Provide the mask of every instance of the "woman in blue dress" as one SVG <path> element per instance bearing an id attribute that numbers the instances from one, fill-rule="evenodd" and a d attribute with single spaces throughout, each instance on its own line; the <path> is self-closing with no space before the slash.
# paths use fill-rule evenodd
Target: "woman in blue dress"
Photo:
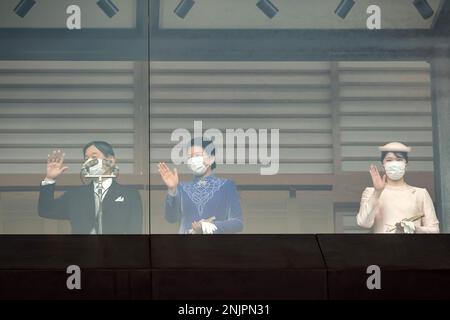
<path id="1" fill-rule="evenodd" d="M 159 172 L 168 189 L 165 205 L 165 219 L 170 223 L 180 223 L 179 234 L 216 234 L 223 233 L 227 234 L 240 232 L 243 228 L 242 215 L 239 196 L 235 184 L 230 180 L 217 177 L 213 172 L 216 167 L 215 158 L 215 149 L 212 141 L 204 138 L 192 139 L 187 152 L 188 156 L 187 163 L 194 176 L 192 181 L 186 182 L 179 182 L 177 169 L 171 170 L 164 162 L 158 165 Z"/>

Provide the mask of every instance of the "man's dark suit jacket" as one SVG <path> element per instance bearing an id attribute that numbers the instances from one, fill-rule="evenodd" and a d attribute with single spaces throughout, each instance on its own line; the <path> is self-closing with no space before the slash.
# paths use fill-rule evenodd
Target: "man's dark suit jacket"
<path id="1" fill-rule="evenodd" d="M 54 197 L 55 184 L 41 186 L 40 191 L 38 207 L 38 212 L 40 216 L 45 218 L 70 220 L 73 234 L 90 234 L 95 224 L 95 203 L 94 186 L 92 182 L 91 184 L 75 187 L 67 191 L 60 197 L 56 199 Z M 113 181 L 104 198 L 103 203 L 103 211 L 102 220 L 103 234 L 142 234 L 142 205 L 140 196 L 137 190 L 128 186 L 121 185 Z"/>

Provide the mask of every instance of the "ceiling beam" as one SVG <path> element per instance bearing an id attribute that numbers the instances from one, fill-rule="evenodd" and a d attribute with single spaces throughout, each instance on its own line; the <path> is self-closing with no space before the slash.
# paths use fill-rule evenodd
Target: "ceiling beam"
<path id="1" fill-rule="evenodd" d="M 450 35 L 450 1 L 446 0 L 441 0 L 440 5 L 434 17 L 434 19 L 432 23 L 432 29 L 438 34 L 443 34 Z"/>
<path id="2" fill-rule="evenodd" d="M 117 60 L 140 61 L 155 60 L 218 61 L 222 60 L 239 61 L 298 61 L 305 60 L 318 61 L 341 60 L 425 60 L 433 56 L 443 43 L 449 43 L 448 37 L 434 35 L 430 30 L 413 31 L 409 30 L 397 31 L 393 30 L 371 31 L 352 30 L 347 32 L 335 31 L 245 31 L 241 30 L 227 31 L 172 31 L 151 32 L 150 38 L 143 36 L 132 36 L 102 37 L 93 35 L 89 38 L 53 37 L 10 37 L 0 39 L 0 59 L 5 60 L 23 59 L 28 60 Z"/>
<path id="3" fill-rule="evenodd" d="M 265 61 L 302 60 L 384 60 L 388 59 L 399 60 L 408 60 L 427 59 L 433 55 L 437 46 L 449 40 L 442 36 L 437 36 L 430 30 L 379 30 L 373 31 L 363 30 L 232 30 L 161 30 L 151 33 L 150 51 L 152 60 L 205 60 L 217 61 L 222 60 Z"/>

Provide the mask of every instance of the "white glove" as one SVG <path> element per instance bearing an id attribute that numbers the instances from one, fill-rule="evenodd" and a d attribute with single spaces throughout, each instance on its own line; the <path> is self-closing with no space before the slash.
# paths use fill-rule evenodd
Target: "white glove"
<path id="1" fill-rule="evenodd" d="M 415 233 L 415 226 L 414 222 L 410 221 L 401 221 L 401 226 L 403 229 L 405 234 L 410 234 Z"/>
<path id="2" fill-rule="evenodd" d="M 203 234 L 212 234 L 217 230 L 217 226 L 212 223 L 203 221 L 201 221 L 202 230 Z"/>

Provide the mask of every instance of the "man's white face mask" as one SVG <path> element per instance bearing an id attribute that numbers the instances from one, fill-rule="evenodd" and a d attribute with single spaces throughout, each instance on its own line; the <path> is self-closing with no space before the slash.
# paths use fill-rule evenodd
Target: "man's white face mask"
<path id="1" fill-rule="evenodd" d="M 389 161 L 391 162 L 387 162 L 384 166 L 387 177 L 392 180 L 396 181 L 401 179 L 404 177 L 406 170 L 406 163 L 403 161 Z"/>
<path id="2" fill-rule="evenodd" d="M 105 172 L 104 168 L 103 159 L 98 159 L 90 158 L 85 162 L 85 166 L 87 166 L 89 174 L 92 175 L 103 175 Z M 91 166 L 90 163 L 94 163 L 95 159 L 97 162 L 97 163 Z"/>
<path id="3" fill-rule="evenodd" d="M 189 159 L 188 160 L 188 165 L 194 175 L 198 176 L 202 176 L 207 170 L 208 168 L 209 167 L 204 164 L 204 160 L 203 156 L 195 156 Z"/>

